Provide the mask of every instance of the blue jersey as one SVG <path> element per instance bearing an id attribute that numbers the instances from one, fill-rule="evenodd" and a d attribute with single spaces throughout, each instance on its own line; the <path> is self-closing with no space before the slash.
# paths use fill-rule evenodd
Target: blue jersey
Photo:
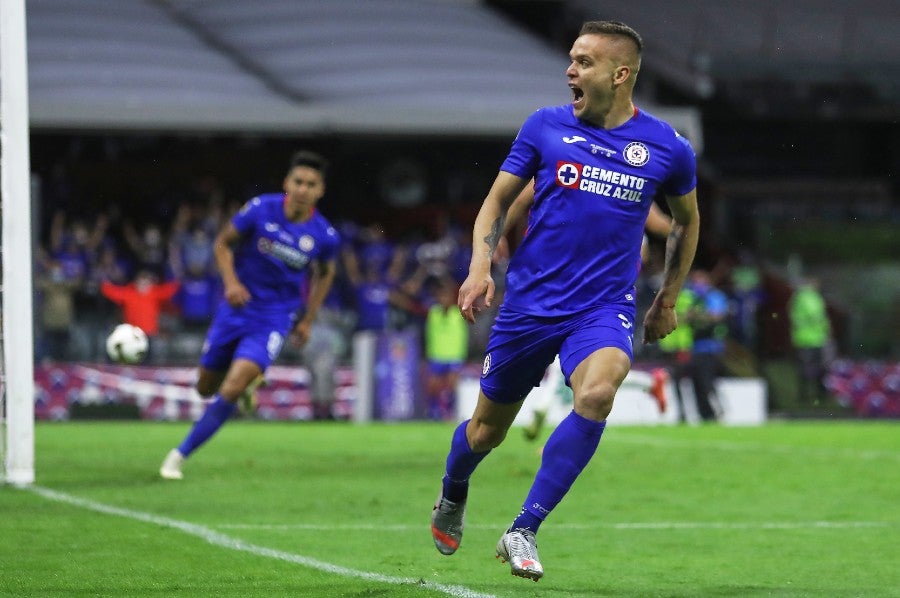
<path id="1" fill-rule="evenodd" d="M 284 215 L 284 194 L 273 193 L 258 196 L 248 201 L 233 218 L 232 223 L 243 237 L 234 254 L 235 271 L 242 284 L 248 289 L 252 299 L 243 309 L 257 313 L 290 312 L 297 310 L 301 303 L 301 289 L 309 262 L 335 260 L 339 244 L 339 235 L 327 220 L 316 211 L 305 222 L 292 222 Z"/>
<path id="2" fill-rule="evenodd" d="M 640 110 L 622 126 L 607 130 L 576 119 L 571 105 L 541 108 L 525 121 L 501 170 L 526 179 L 535 178 L 535 201 L 529 215 L 526 235 L 509 264 L 504 305 L 511 310 L 527 314 L 553 316 L 570 315 L 598 305 L 633 300 L 634 286 L 640 265 L 640 249 L 646 217 L 657 190 L 675 196 L 687 194 L 696 187 L 696 161 L 690 143 L 666 123 Z"/>

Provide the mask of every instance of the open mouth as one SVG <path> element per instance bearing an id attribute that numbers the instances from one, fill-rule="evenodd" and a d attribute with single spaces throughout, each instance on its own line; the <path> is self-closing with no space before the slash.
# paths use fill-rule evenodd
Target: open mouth
<path id="1" fill-rule="evenodd" d="M 569 85 L 573 95 L 573 99 L 572 103 L 577 107 L 581 107 L 582 103 L 583 103 L 584 93 L 581 89 L 573 85 Z"/>

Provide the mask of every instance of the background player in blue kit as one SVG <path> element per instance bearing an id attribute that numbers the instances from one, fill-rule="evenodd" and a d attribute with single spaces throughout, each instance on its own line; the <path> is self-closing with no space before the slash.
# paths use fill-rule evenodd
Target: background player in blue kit
<path id="1" fill-rule="evenodd" d="M 569 105 L 539 109 L 525 121 L 475 220 L 470 271 L 459 292 L 458 303 L 465 318 L 473 323 L 477 312 L 492 303 L 495 286 L 490 274 L 491 258 L 501 237 L 508 208 L 531 178 L 535 179 L 535 201 L 528 220 L 528 233 L 508 264 L 506 292 L 486 350 L 479 398 L 473 416 L 454 431 L 441 493 L 432 513 L 432 536 L 439 552 L 452 555 L 461 542 L 470 475 L 489 451 L 501 443 L 530 389 L 539 384 L 547 367 L 558 353 L 564 375 L 574 394 L 574 409 L 548 438 L 537 475 L 520 512 L 497 545 L 497 556 L 510 563 L 512 574 L 536 580 L 543 576 L 535 538 L 540 524 L 565 495 L 596 450 L 617 389 L 630 369 L 635 317 L 635 289 L 644 224 L 656 191 L 665 193 L 674 222 L 668 238 L 663 283 L 644 319 L 644 342 L 655 342 L 677 327 L 673 306 L 696 252 L 699 224 L 696 194 L 696 162 L 690 144 L 668 124 L 635 108 L 632 97 L 643 41 L 634 30 L 618 22 L 587 21 L 573 44 L 566 76 L 574 99 Z"/>
<path id="2" fill-rule="evenodd" d="M 283 184 L 284 192 L 260 195 L 247 202 L 218 235 L 214 243 L 214 254 L 224 283 L 224 298 L 209 329 L 201 357 L 197 390 L 202 396 L 214 398 L 180 445 L 167 454 L 159 474 L 165 479 L 182 479 L 182 462 L 218 430 L 235 410 L 237 401 L 277 357 L 289 332 L 299 346 L 308 340 L 312 324 L 335 276 L 339 236 L 331 224 L 314 208 L 324 194 L 327 162 L 315 153 L 303 151 L 294 155 Z M 301 284 L 310 276 L 308 297 L 302 314 L 296 314 L 301 307 Z"/>

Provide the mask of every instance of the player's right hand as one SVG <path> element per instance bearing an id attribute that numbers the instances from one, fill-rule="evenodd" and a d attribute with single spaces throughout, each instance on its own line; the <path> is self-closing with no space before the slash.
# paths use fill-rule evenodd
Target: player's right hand
<path id="1" fill-rule="evenodd" d="M 473 275 L 471 272 L 460 288 L 458 296 L 458 305 L 461 313 L 465 320 L 474 324 L 477 313 L 492 305 L 495 291 L 495 286 L 492 278 L 489 273 L 486 275 Z"/>
<path id="2" fill-rule="evenodd" d="M 233 283 L 225 287 L 224 293 L 226 301 L 233 307 L 241 307 L 248 303 L 252 297 L 246 287 L 239 283 Z"/>

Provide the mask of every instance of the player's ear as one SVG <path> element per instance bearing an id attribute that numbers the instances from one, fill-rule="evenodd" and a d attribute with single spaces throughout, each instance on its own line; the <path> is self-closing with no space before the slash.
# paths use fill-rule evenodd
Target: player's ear
<path id="1" fill-rule="evenodd" d="M 613 81 L 614 84 L 620 85 L 626 82 L 631 74 L 631 68 L 626 65 L 619 65 L 614 72 Z"/>

